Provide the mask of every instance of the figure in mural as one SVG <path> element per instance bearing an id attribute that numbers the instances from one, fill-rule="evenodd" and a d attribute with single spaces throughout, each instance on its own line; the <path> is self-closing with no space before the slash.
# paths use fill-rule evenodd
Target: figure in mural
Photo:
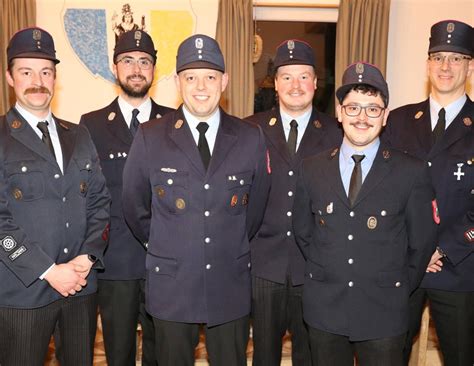
<path id="1" fill-rule="evenodd" d="M 146 31 L 145 22 L 145 18 L 144 14 L 141 18 L 141 24 L 139 25 L 134 22 L 133 13 L 129 4 L 128 3 L 123 5 L 122 10 L 122 20 L 119 24 L 118 19 L 118 15 L 115 11 L 112 17 L 112 29 L 115 33 L 115 37 L 116 43 L 119 38 L 123 33 L 134 30 L 139 30 Z"/>

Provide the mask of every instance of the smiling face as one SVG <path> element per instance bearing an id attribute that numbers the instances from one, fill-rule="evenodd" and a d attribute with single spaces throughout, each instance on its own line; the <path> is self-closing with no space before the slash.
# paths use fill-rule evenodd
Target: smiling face
<path id="1" fill-rule="evenodd" d="M 458 65 L 454 65 L 448 61 L 448 57 L 455 55 L 461 57 L 465 56 L 463 55 L 451 52 L 438 52 L 429 56 L 434 56 L 432 55 L 444 57 L 444 61 L 440 64 L 430 59 L 427 60 L 427 72 L 431 85 L 431 92 L 437 101 L 445 100 L 445 104 L 455 100 L 462 96 L 465 92 L 465 86 L 466 80 L 471 74 L 474 68 L 474 61 L 462 58 L 462 62 Z"/>
<path id="2" fill-rule="evenodd" d="M 176 82 L 177 88 L 183 100 L 184 104 L 190 113 L 204 121 L 208 119 L 216 110 L 218 107 L 221 95 L 228 83 L 228 74 L 216 70 L 208 69 L 188 69 L 180 72 L 176 77 Z"/>
<path id="3" fill-rule="evenodd" d="M 147 53 L 139 51 L 125 52 L 117 56 L 117 60 L 113 67 L 113 71 L 116 78 L 117 82 L 126 96 L 140 99 L 146 97 L 153 81 L 155 67 L 153 64 L 153 58 Z M 138 60 L 147 60 L 153 65 L 148 69 L 144 69 L 140 67 Z"/>
<path id="4" fill-rule="evenodd" d="M 50 104 L 54 94 L 55 79 L 56 71 L 54 61 L 44 59 L 22 58 L 13 59 L 13 64 L 10 71 L 6 71 L 6 78 L 8 83 L 15 91 L 17 101 L 21 106 L 34 115 L 43 118 L 49 113 Z"/>
<path id="5" fill-rule="evenodd" d="M 278 68 L 275 78 L 275 89 L 278 93 L 280 108 L 286 113 L 293 117 L 303 114 L 311 108 L 315 91 L 317 88 L 317 79 L 313 67 L 308 65 L 286 65 Z"/>
<path id="6" fill-rule="evenodd" d="M 337 110 L 338 121 L 341 123 L 344 131 L 344 141 L 355 150 L 363 150 L 374 142 L 380 134 L 386 123 L 389 113 L 389 109 L 384 109 L 379 117 L 372 118 L 367 116 L 366 110 L 362 109 L 358 116 L 349 116 L 345 110 L 346 108 L 353 109 L 358 106 L 365 107 L 376 107 L 373 109 L 384 108 L 384 103 L 382 98 L 378 92 L 377 95 L 370 93 L 363 93 L 359 91 L 352 90 L 347 93 L 342 102 L 342 105 L 338 105 Z"/>

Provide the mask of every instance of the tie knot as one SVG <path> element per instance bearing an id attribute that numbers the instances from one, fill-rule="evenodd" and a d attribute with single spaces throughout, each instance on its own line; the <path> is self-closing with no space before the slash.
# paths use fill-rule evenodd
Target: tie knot
<path id="1" fill-rule="evenodd" d="M 359 155 L 355 154 L 351 156 L 353 157 L 352 158 L 355 163 L 355 164 L 359 164 L 365 157 L 365 155 Z"/>
<path id="2" fill-rule="evenodd" d="M 291 120 L 290 124 L 291 128 L 297 128 L 298 126 L 298 124 L 296 120 Z"/>
<path id="3" fill-rule="evenodd" d="M 50 124 L 46 121 L 41 121 L 37 123 L 37 127 L 43 134 L 49 132 L 48 129 L 48 125 Z"/>
<path id="4" fill-rule="evenodd" d="M 135 109 L 132 110 L 132 119 L 137 117 L 137 116 L 140 112 L 139 110 L 135 108 Z"/>
<path id="5" fill-rule="evenodd" d="M 204 122 L 200 122 L 196 127 L 200 134 L 203 135 L 206 133 L 209 127 L 208 123 Z"/>
<path id="6" fill-rule="evenodd" d="M 446 112 L 444 108 L 441 108 L 438 114 L 439 119 L 445 119 L 445 116 Z"/>

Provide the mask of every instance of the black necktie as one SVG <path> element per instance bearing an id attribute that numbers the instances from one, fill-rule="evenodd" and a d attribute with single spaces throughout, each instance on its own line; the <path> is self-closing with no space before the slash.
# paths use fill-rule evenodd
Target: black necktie
<path id="1" fill-rule="evenodd" d="M 349 192 L 348 197 L 352 207 L 362 186 L 362 174 L 361 163 L 365 156 L 366 155 L 357 155 L 353 154 L 352 158 L 355 164 L 351 177 L 350 181 Z"/>
<path id="2" fill-rule="evenodd" d="M 296 152 L 297 140 L 298 132 L 297 130 L 298 124 L 295 119 L 290 122 L 291 129 L 290 127 L 290 132 L 289 134 L 287 143 L 289 151 L 291 157 L 294 157 Z"/>
<path id="3" fill-rule="evenodd" d="M 207 170 L 211 157 L 209 146 L 206 138 L 205 134 L 209 127 L 208 123 L 204 122 L 200 122 L 196 127 L 199 132 L 198 149 L 200 153 L 204 166 Z"/>
<path id="4" fill-rule="evenodd" d="M 42 133 L 42 141 L 48 148 L 51 152 L 54 158 L 55 158 L 55 154 L 54 149 L 50 135 L 48 128 L 48 122 L 46 121 L 42 121 L 37 123 L 37 127 Z"/>
<path id="5" fill-rule="evenodd" d="M 135 136 L 136 133 L 140 124 L 139 119 L 138 121 L 137 115 L 141 112 L 137 109 L 133 109 L 132 113 L 132 117 L 130 125 L 130 129 L 133 136 Z"/>
<path id="6" fill-rule="evenodd" d="M 438 114 L 438 120 L 432 134 L 433 145 L 437 143 L 442 137 L 445 131 L 446 124 L 446 120 L 445 118 L 446 112 L 444 108 L 441 108 Z"/>

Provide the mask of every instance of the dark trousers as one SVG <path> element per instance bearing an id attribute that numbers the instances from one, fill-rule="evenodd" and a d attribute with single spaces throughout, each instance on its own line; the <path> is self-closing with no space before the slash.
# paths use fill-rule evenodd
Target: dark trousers
<path id="1" fill-rule="evenodd" d="M 406 334 L 392 337 L 363 341 L 351 342 L 347 336 L 332 334 L 309 326 L 309 333 L 312 358 L 314 364 L 326 366 L 354 366 L 354 356 L 356 356 L 359 366 L 403 366 L 403 350 Z"/>
<path id="2" fill-rule="evenodd" d="M 474 365 L 474 292 L 457 292 L 429 289 L 417 289 L 410 297 L 409 301 L 410 307 L 410 317 L 409 330 L 405 347 L 404 356 L 407 363 L 409 359 L 413 340 L 419 331 L 422 313 L 424 305 L 427 299 L 430 301 L 430 309 L 440 344 L 445 366 L 470 366 Z"/>
<path id="3" fill-rule="evenodd" d="M 284 285 L 256 277 L 252 277 L 252 318 L 254 353 L 253 360 L 253 366 L 279 366 L 281 362 L 282 338 L 288 329 L 291 335 L 292 343 L 292 365 L 297 366 L 311 366 L 311 358 L 307 328 L 303 320 L 302 307 L 302 286 L 293 286 L 289 277 Z"/>
<path id="4" fill-rule="evenodd" d="M 137 323 L 140 322 L 143 334 L 142 361 L 142 366 L 153 366 L 157 365 L 154 351 L 155 346 L 154 337 L 154 330 L 152 318 L 147 313 L 145 309 L 145 294 L 144 290 L 145 280 L 98 280 L 98 300 L 100 313 L 102 322 L 104 342 L 107 362 L 109 366 L 136 366 Z"/>
<path id="5" fill-rule="evenodd" d="M 36 366 L 43 366 L 45 361 L 51 336 L 56 328 L 58 333 L 60 342 L 56 346 L 56 355 L 61 365 L 70 366 L 83 366 L 92 365 L 95 339 L 97 313 L 96 294 L 65 298 L 43 307 L 31 309 L 0 308 L 0 366 L 17 366 L 21 365 Z"/>
<path id="6" fill-rule="evenodd" d="M 156 355 L 159 365 L 170 366 L 195 366 L 194 353 L 199 341 L 199 324 L 174 322 L 153 318 L 155 327 L 156 341 Z M 207 352 L 210 365 L 215 366 L 247 366 L 246 350 L 249 334 L 249 316 L 245 317 L 219 325 L 211 327 L 204 325 Z"/>

